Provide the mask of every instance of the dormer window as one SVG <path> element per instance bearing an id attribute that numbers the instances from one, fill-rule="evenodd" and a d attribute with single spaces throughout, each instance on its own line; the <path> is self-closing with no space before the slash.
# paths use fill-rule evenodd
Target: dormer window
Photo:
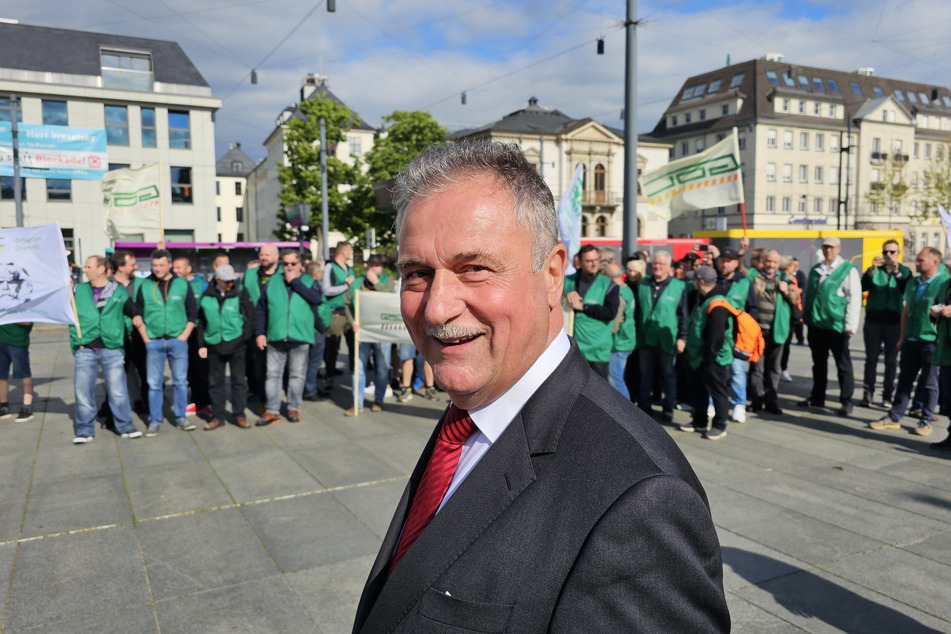
<path id="1" fill-rule="evenodd" d="M 142 51 L 129 51 L 109 49 L 102 49 L 100 53 L 101 61 L 101 73 L 103 87 L 139 91 L 151 91 L 153 87 L 153 73 L 151 53 Z"/>

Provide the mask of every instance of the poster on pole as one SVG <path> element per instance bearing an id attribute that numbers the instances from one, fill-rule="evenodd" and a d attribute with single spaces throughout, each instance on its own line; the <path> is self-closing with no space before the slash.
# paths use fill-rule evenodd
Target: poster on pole
<path id="1" fill-rule="evenodd" d="M 400 297 L 398 293 L 386 292 L 370 292 L 356 291 L 359 295 L 358 301 L 355 302 L 358 312 L 357 320 L 360 325 L 359 337 L 362 343 L 413 343 L 402 318 L 400 308 Z"/>
<path id="2" fill-rule="evenodd" d="M 108 170 L 107 142 L 106 131 L 102 128 L 79 128 L 66 126 L 18 124 L 17 129 L 21 177 L 60 179 L 99 180 Z M 13 176 L 12 125 L 8 122 L 0 122 L 0 175 Z"/>
<path id="3" fill-rule="evenodd" d="M 141 234 L 151 230 L 158 230 L 162 227 L 161 208 L 160 171 L 158 162 L 135 168 L 126 168 L 109 171 L 102 179 L 101 188 L 103 192 L 106 220 L 106 232 L 115 242 L 125 236 Z"/>
<path id="4" fill-rule="evenodd" d="M 42 322 L 75 325 L 75 318 L 71 303 L 72 287 L 62 234 L 57 223 L 38 226 L 0 229 L 0 324 L 20 322 Z"/>

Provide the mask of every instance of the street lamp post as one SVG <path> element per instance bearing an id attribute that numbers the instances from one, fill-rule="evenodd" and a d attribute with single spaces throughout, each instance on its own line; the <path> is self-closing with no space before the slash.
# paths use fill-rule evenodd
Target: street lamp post
<path id="1" fill-rule="evenodd" d="M 329 262 L 330 256 L 328 238 L 329 231 L 328 208 L 328 183 L 327 160 L 326 135 L 326 122 L 322 116 L 319 121 L 320 141 L 321 194 L 322 236 L 321 236 L 323 257 L 325 262 Z"/>

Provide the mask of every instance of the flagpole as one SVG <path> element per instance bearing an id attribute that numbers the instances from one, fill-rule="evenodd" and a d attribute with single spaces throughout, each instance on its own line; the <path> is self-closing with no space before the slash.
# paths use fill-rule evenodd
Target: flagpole
<path id="1" fill-rule="evenodd" d="M 747 223 L 747 219 L 745 203 L 745 192 L 742 179 L 742 162 L 740 159 L 740 154 L 738 142 L 738 129 L 734 125 L 732 132 L 733 137 L 734 153 L 737 163 L 741 167 L 737 175 L 739 182 L 739 191 L 741 198 L 740 206 L 741 220 L 744 239 L 748 240 Z"/>
<path id="2" fill-rule="evenodd" d="M 78 338 L 82 340 L 82 335 L 80 322 L 79 318 L 78 311 L 75 299 L 75 292 L 70 290 L 70 297 L 71 305 L 76 322 L 75 325 Z"/>
<path id="3" fill-rule="evenodd" d="M 158 175 L 159 197 L 159 206 L 160 234 L 158 248 L 165 248 L 164 223 L 164 193 L 163 164 L 161 160 L 158 160 Z"/>
<path id="4" fill-rule="evenodd" d="M 356 355 L 353 359 L 354 372 L 352 385 L 353 399 L 353 409 L 355 417 L 359 415 L 358 400 L 358 382 L 360 378 L 359 366 L 360 368 L 359 357 L 360 337 L 359 320 L 360 290 L 353 291 L 354 299 L 354 310 L 357 328 L 354 328 L 354 347 L 357 351 L 351 350 L 350 355 Z M 379 385 L 374 387 L 379 390 Z"/>

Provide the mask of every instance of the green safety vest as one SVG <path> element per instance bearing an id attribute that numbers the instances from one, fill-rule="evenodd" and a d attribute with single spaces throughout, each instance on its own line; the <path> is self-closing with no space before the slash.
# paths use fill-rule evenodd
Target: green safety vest
<path id="1" fill-rule="evenodd" d="M 708 307 L 713 300 L 724 296 L 714 295 L 695 307 L 689 319 L 686 349 L 687 361 L 691 368 L 698 369 L 703 361 L 704 347 L 703 333 L 709 316 Z M 732 315 L 727 321 L 727 327 L 723 345 L 717 354 L 715 361 L 717 365 L 730 365 L 733 361 L 733 320 Z"/>
<path id="2" fill-rule="evenodd" d="M 206 294 L 202 296 L 199 305 L 206 322 L 204 337 L 205 345 L 217 345 L 223 341 L 232 341 L 242 336 L 245 320 L 240 307 L 240 295 L 225 298 L 220 303 L 218 297 Z"/>
<path id="3" fill-rule="evenodd" d="M 883 267 L 876 267 L 871 279 L 871 287 L 868 292 L 866 307 L 866 313 L 875 312 L 891 311 L 895 313 L 901 313 L 903 297 L 898 287 L 898 281 L 896 277 L 887 273 Z M 899 265 L 899 273 L 906 278 L 911 276 L 911 270 L 903 265 Z"/>
<path id="4" fill-rule="evenodd" d="M 728 292 L 723 295 L 731 305 L 741 310 L 745 310 L 746 304 L 748 300 L 750 284 L 751 282 L 750 276 L 746 276 L 736 283 L 731 281 Z"/>
<path id="5" fill-rule="evenodd" d="M 845 324 L 845 316 L 849 298 L 837 295 L 838 290 L 852 269 L 852 265 L 847 262 L 843 262 L 827 276 L 821 285 L 819 269 L 821 264 L 816 265 L 810 272 L 807 286 L 806 301 L 804 308 L 805 323 L 810 326 L 843 333 Z"/>
<path id="6" fill-rule="evenodd" d="M 132 331 L 132 321 L 124 314 L 124 307 L 129 298 L 128 291 L 120 284 L 116 283 L 116 289 L 103 308 L 99 310 L 93 300 L 92 286 L 89 282 L 78 284 L 75 290 L 75 304 L 82 336 L 78 336 L 76 326 L 69 326 L 71 348 L 74 354 L 78 348 L 101 338 L 104 348 L 124 350 L 125 337 Z"/>
<path id="7" fill-rule="evenodd" d="M 775 343 L 780 345 L 785 343 L 789 337 L 791 329 L 791 310 L 789 302 L 781 295 L 777 289 L 775 297 L 776 301 L 773 319 L 771 326 L 770 335 Z M 777 272 L 776 277 L 777 282 L 784 281 L 791 285 L 793 284 L 790 277 L 786 273 Z"/>
<path id="8" fill-rule="evenodd" d="M 0 343 L 18 347 L 28 347 L 30 343 L 30 333 L 33 327 L 32 322 L 26 325 L 22 325 L 17 323 L 0 325 Z"/>
<path id="9" fill-rule="evenodd" d="M 672 277 L 655 304 L 651 305 L 651 290 L 647 278 L 638 284 L 637 301 L 641 308 L 637 313 L 637 321 L 636 326 L 638 347 L 645 346 L 656 346 L 661 348 L 664 353 L 672 355 L 676 353 L 676 344 L 678 325 L 678 308 L 683 294 L 686 288 L 685 282 Z"/>
<path id="10" fill-rule="evenodd" d="M 310 344 L 314 342 L 316 332 L 313 308 L 302 296 L 295 292 L 291 292 L 289 297 L 287 291 L 288 287 L 282 276 L 275 275 L 271 279 L 266 288 L 268 307 L 268 320 L 266 332 L 268 341 L 282 341 L 286 339 Z M 301 276 L 300 282 L 309 287 L 315 282 L 313 278 L 306 274 Z"/>
<path id="11" fill-rule="evenodd" d="M 246 270 L 242 281 L 242 285 L 248 292 L 253 304 L 257 305 L 261 295 L 261 289 L 259 281 L 259 273 L 261 266 Z M 283 269 L 280 263 L 272 277 L 283 274 Z"/>
<path id="12" fill-rule="evenodd" d="M 208 285 L 206 281 L 201 277 L 195 276 L 192 280 L 188 281 L 189 284 L 192 289 L 193 294 L 196 298 L 200 298 L 206 289 Z"/>
<path id="13" fill-rule="evenodd" d="M 334 286 L 342 284 L 344 279 L 353 275 L 353 271 L 350 267 L 344 268 L 332 260 L 332 269 L 334 273 Z M 332 297 L 324 297 L 324 303 L 328 304 L 330 309 L 341 308 L 347 303 L 347 291 Z"/>
<path id="14" fill-rule="evenodd" d="M 934 321 L 930 320 L 930 307 L 939 302 L 937 298 L 944 298 L 950 278 L 939 269 L 936 274 L 927 285 L 920 299 L 916 300 L 916 290 L 922 285 L 920 276 L 913 278 L 906 286 L 904 298 L 906 307 L 908 311 L 904 335 L 905 339 L 914 340 L 922 342 L 935 342 L 937 338 L 937 332 Z"/>
<path id="15" fill-rule="evenodd" d="M 574 314 L 574 337 L 585 359 L 595 362 L 609 362 L 612 343 L 612 321 L 605 322 L 591 317 L 577 310 Z M 602 305 L 613 282 L 608 277 L 598 274 L 582 299 L 584 305 Z M 578 273 L 565 277 L 563 289 L 564 293 L 575 291 Z"/>
<path id="16" fill-rule="evenodd" d="M 185 304 L 187 293 L 189 289 L 188 281 L 181 277 L 174 277 L 168 282 L 169 286 L 167 301 L 163 296 L 162 287 L 167 282 L 145 279 L 140 288 L 139 292 L 143 301 L 143 321 L 145 322 L 147 334 L 150 339 L 165 337 L 176 337 L 184 331 L 188 322 Z"/>
<path id="17" fill-rule="evenodd" d="M 636 345 L 636 330 L 634 320 L 634 295 L 630 288 L 625 284 L 619 286 L 621 298 L 626 302 L 623 310 L 624 318 L 619 327 L 618 331 L 613 334 L 612 351 L 631 351 L 635 349 Z"/>
<path id="18" fill-rule="evenodd" d="M 936 329 L 937 335 L 936 350 L 932 360 L 934 364 L 940 366 L 951 366 L 951 319 L 941 318 L 937 322 Z"/>

